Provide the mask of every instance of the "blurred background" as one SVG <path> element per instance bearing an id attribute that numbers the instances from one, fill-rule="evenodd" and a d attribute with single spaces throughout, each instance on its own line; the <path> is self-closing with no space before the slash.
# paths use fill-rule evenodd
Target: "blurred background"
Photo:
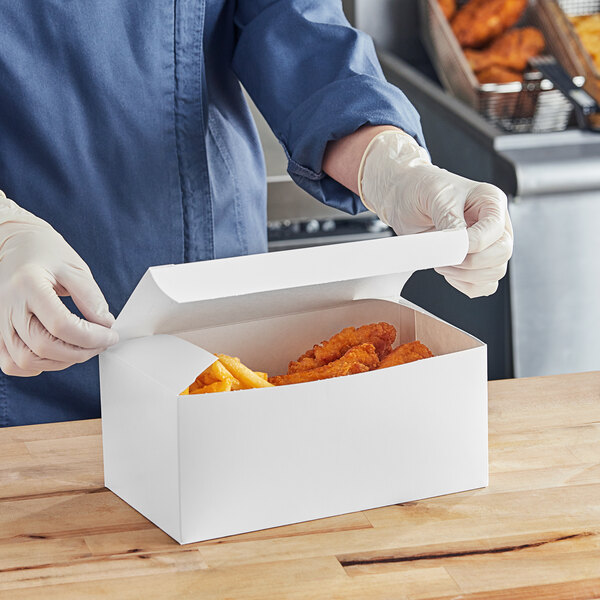
<path id="1" fill-rule="evenodd" d="M 427 144 L 434 163 L 466 177 L 496 184 L 509 196 L 509 207 L 515 230 L 515 247 L 508 273 L 494 296 L 470 300 L 452 288 L 432 270 L 415 273 L 404 289 L 403 296 L 488 343 L 488 378 L 495 379 L 586 371 L 600 368 L 600 267 L 600 134 L 595 130 L 594 101 L 600 99 L 598 72 L 572 26 L 573 17 L 600 13 L 600 1 L 532 0 L 517 26 L 535 26 L 547 40 L 542 55 L 558 59 L 550 67 L 537 65 L 533 58 L 515 83 L 480 83 L 436 0 L 343 0 L 344 9 L 351 23 L 374 38 L 386 77 L 409 97 L 420 113 Z M 352 217 L 317 202 L 292 183 L 286 171 L 286 159 L 279 144 L 258 112 L 253 107 L 267 163 L 269 240 L 269 251 L 394 235 L 370 212 Z"/>

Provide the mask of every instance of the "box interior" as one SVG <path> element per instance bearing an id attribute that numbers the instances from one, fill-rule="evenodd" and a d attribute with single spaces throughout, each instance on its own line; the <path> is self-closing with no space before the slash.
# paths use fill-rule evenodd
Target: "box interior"
<path id="1" fill-rule="evenodd" d="M 294 360 L 310 348 L 348 326 L 358 327 L 373 322 L 386 321 L 396 327 L 397 335 L 394 345 L 418 339 L 429 347 L 435 356 L 457 352 L 484 345 L 479 340 L 427 313 L 405 300 L 368 299 L 349 302 L 325 309 L 301 312 L 179 333 L 177 336 L 212 353 L 221 353 L 237 356 L 252 369 L 266 371 L 271 375 L 286 373 L 289 360 Z"/>

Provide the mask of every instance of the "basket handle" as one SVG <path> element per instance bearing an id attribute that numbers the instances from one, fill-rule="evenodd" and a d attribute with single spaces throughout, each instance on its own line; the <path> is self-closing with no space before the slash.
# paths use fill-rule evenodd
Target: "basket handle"
<path id="1" fill-rule="evenodd" d="M 537 56 L 529 59 L 529 65 L 540 72 L 546 78 L 552 82 L 556 88 L 560 90 L 574 107 L 577 123 L 581 129 L 588 129 L 593 128 L 589 117 L 600 112 L 600 107 L 594 98 L 581 88 L 576 85 L 564 69 L 553 56 Z"/>

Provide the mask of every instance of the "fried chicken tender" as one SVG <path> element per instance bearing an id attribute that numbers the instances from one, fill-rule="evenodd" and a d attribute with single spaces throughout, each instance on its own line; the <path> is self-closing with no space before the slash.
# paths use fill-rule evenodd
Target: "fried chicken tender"
<path id="1" fill-rule="evenodd" d="M 287 375 L 275 376 L 269 378 L 269 382 L 277 386 L 314 381 L 353 374 L 364 372 L 377 368 L 379 362 L 379 358 L 375 346 L 370 343 L 364 343 L 351 348 L 340 358 L 322 366 L 304 371 L 292 373 Z"/>
<path id="2" fill-rule="evenodd" d="M 511 27 L 519 20 L 528 4 L 528 0 L 469 0 L 456 14 L 453 19 L 451 25 L 455 35 L 461 46 L 467 48 L 479 48 Z"/>
<path id="3" fill-rule="evenodd" d="M 537 29 L 533 27 L 525 27 L 523 28 L 513 29 L 503 34 L 491 43 L 486 49 L 480 50 L 465 49 L 464 53 L 472 69 L 476 73 L 492 66 L 504 67 L 513 71 L 524 71 L 530 58 L 539 54 L 545 47 L 544 35 Z"/>
<path id="4" fill-rule="evenodd" d="M 500 83 L 523 82 L 523 74 L 493 64 L 492 66 L 482 70 L 476 74 L 478 80 L 480 84 L 493 83 Z"/>
<path id="5" fill-rule="evenodd" d="M 600 12 L 595 14 L 569 17 L 582 44 L 591 57 L 597 70 L 600 71 Z"/>
<path id="6" fill-rule="evenodd" d="M 437 0 L 443 13 L 449 22 L 454 15 L 456 11 L 457 6 L 456 5 L 456 0 Z"/>
<path id="7" fill-rule="evenodd" d="M 379 363 L 378 369 L 394 366 L 407 363 L 426 358 L 432 357 L 433 355 L 427 346 L 418 341 L 406 343 L 395 348 Z"/>
<path id="8" fill-rule="evenodd" d="M 357 329 L 353 327 L 347 327 L 337 334 L 315 346 L 296 360 L 289 363 L 288 374 L 296 373 L 320 367 L 338 359 L 351 348 L 360 344 L 369 343 L 373 345 L 380 360 L 391 350 L 391 346 L 396 336 L 396 329 L 391 325 L 384 322 L 363 325 Z"/>

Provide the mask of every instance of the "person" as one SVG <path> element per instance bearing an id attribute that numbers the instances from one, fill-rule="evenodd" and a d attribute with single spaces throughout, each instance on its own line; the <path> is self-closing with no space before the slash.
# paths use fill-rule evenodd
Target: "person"
<path id="1" fill-rule="evenodd" d="M 385 81 L 370 38 L 349 26 L 338 0 L 176 0 L 97 0 L 85 3 L 55 2 L 2 2 L 0 125 L 0 252 L 0 426 L 99 417 L 99 388 L 96 355 L 118 340 L 110 325 L 148 266 L 266 252 L 266 176 L 259 141 L 239 83 L 248 91 L 285 149 L 292 179 L 317 199 L 351 214 L 370 208 L 399 233 L 468 226 L 470 252 L 462 265 L 439 270 L 451 284 L 470 296 L 492 294 L 505 271 L 513 244 L 505 194 L 491 185 L 470 181 L 431 165 L 417 113 L 400 90 Z"/>

